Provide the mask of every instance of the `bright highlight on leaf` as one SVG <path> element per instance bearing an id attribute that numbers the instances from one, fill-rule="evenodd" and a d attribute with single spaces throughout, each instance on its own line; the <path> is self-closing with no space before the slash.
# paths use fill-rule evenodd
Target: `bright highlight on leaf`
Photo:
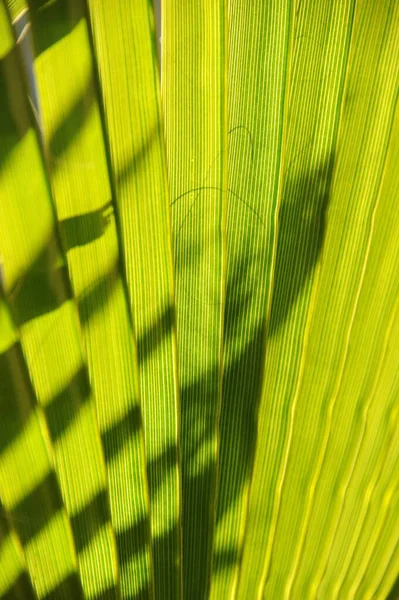
<path id="1" fill-rule="evenodd" d="M 162 0 L 162 31 L 155 31 L 154 8 L 149 0 L 0 0 L 0 599 L 242 599 L 395 600 L 399 593 L 399 7 L 395 0 L 227 0 Z M 158 57 L 156 38 L 161 38 L 162 56 Z"/>

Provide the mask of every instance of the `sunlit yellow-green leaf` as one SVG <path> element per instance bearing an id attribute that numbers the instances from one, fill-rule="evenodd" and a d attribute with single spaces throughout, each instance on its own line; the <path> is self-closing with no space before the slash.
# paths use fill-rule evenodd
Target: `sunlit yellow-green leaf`
<path id="1" fill-rule="evenodd" d="M 398 600 L 399 587 L 399 6 L 397 0 L 134 0 L 0 0 L 0 597 L 5 600 L 112 599 L 267 600 Z M 163 30 L 155 30 L 153 7 Z M 156 37 L 163 48 L 157 57 Z"/>
<path id="2" fill-rule="evenodd" d="M 98 66 L 115 188 L 131 309 L 136 332 L 148 478 L 151 504 L 151 521 L 155 590 L 157 597 L 178 598 L 181 580 L 180 526 L 179 427 L 179 413 L 176 346 L 175 342 L 173 284 L 167 183 L 157 73 L 156 50 L 153 42 L 154 30 L 152 8 L 147 0 L 124 2 L 88 0 L 93 31 L 95 51 Z"/>
<path id="3" fill-rule="evenodd" d="M 162 33 L 162 73 L 166 144 L 170 185 L 171 219 L 176 285 L 176 297 L 181 399 L 182 514 L 183 540 L 183 593 L 188 598 L 202 598 L 206 596 L 210 583 L 217 476 L 218 432 L 222 387 L 223 320 L 225 287 L 225 265 L 228 143 L 227 96 L 228 87 L 227 40 L 228 31 L 227 4 L 224 0 L 189 2 L 177 0 L 165 0 Z"/>
<path id="4" fill-rule="evenodd" d="M 146 486 L 142 424 L 138 393 L 138 380 L 133 331 L 123 279 L 123 258 L 120 252 L 114 194 L 109 177 L 97 87 L 93 67 L 93 60 L 84 3 L 76 0 L 58 0 L 48 6 L 39 9 L 34 1 L 30 2 L 35 58 L 34 66 L 40 101 L 40 116 L 61 238 L 67 258 L 74 296 L 77 300 L 89 375 L 94 393 L 97 414 L 107 467 L 112 524 L 115 531 L 121 572 L 122 595 L 150 594 L 152 585 L 148 496 Z M 100 504 L 105 500 L 102 492 L 93 500 Z"/>
<path id="5" fill-rule="evenodd" d="M 378 368 L 398 291 L 397 265 L 399 248 L 393 218 L 397 165 L 387 175 L 387 156 L 397 145 L 393 128 L 399 85 L 397 64 L 399 12 L 394 2 L 318 3 L 323 8 L 318 17 L 311 10 L 315 3 L 303 1 L 294 15 L 290 80 L 290 100 L 287 107 L 287 142 L 285 154 L 286 190 L 280 212 L 273 295 L 261 402 L 257 426 L 258 436 L 238 590 L 239 597 L 253 593 L 259 597 L 300 597 L 347 598 L 359 571 L 347 568 L 357 560 L 367 560 L 357 538 L 357 529 L 369 542 L 375 534 L 371 522 L 367 528 L 360 507 L 367 499 L 357 494 L 351 483 L 363 473 L 371 454 L 375 462 L 368 476 L 368 485 L 377 477 L 370 496 L 385 494 L 384 481 L 375 474 L 384 462 L 384 444 L 389 443 L 389 429 L 384 429 L 386 439 L 376 453 L 373 441 L 379 429 L 371 416 L 376 401 L 390 414 L 389 404 L 398 400 L 395 390 L 374 397 L 371 390 L 380 381 Z M 301 242 L 318 196 L 324 201 L 318 229 Z M 293 177 L 303 176 L 321 159 L 325 170 L 299 183 Z M 284 206 L 285 201 L 297 203 L 299 211 L 291 221 L 285 221 Z M 305 270 L 311 246 L 319 245 L 312 272 Z M 284 304 L 291 297 L 296 302 L 284 316 Z M 306 276 L 300 289 L 297 283 L 301 271 Z M 281 324 L 271 337 L 277 321 Z M 390 371 L 391 384 L 396 372 Z"/>
<path id="6" fill-rule="evenodd" d="M 3 264 L 6 291 L 15 320 L 20 329 L 22 348 L 37 399 L 42 408 L 51 439 L 57 482 L 44 463 L 29 464 L 34 460 L 34 431 L 17 438 L 10 454 L 10 459 L 23 461 L 23 455 L 29 453 L 19 470 L 20 486 L 13 487 L 7 503 L 3 500 L 7 509 L 17 504 L 22 506 L 21 510 L 40 502 L 43 486 L 60 487 L 66 510 L 71 520 L 83 588 L 88 597 L 113 588 L 117 598 L 119 584 L 114 532 L 110 523 L 105 466 L 87 372 L 81 345 L 76 307 L 71 295 L 65 260 L 59 245 L 50 193 L 37 135 L 28 103 L 17 48 L 13 46 L 3 59 L 0 86 L 1 110 L 0 233 L 0 252 Z M 63 541 L 60 535 L 60 506 L 55 502 L 53 519 L 39 520 L 24 543 L 25 554 L 36 552 L 31 559 L 38 561 L 48 542 L 47 525 L 54 536 L 55 543 L 62 547 Z M 56 550 L 49 545 L 46 551 L 52 555 Z M 31 549 L 29 543 L 32 538 L 37 549 Z M 58 584 L 68 574 L 61 572 Z M 10 392 L 6 397 L 10 403 L 14 395 Z"/>
<path id="7" fill-rule="evenodd" d="M 0 503 L 0 594 L 2 598 L 9 596 L 18 599 L 35 600 L 35 595 L 24 558 L 23 551 L 18 536 L 11 523 L 11 517 Z"/>
<path id="8" fill-rule="evenodd" d="M 53 467 L 53 459 L 44 417 L 35 397 L 16 328 L 2 293 L 0 295 L 0 511 L 0 597 L 35 598 L 32 583 L 39 599 L 56 589 L 61 581 L 66 594 L 72 594 L 78 599 L 83 597 L 77 570 L 77 563 L 70 522 L 63 506 L 60 490 Z"/>

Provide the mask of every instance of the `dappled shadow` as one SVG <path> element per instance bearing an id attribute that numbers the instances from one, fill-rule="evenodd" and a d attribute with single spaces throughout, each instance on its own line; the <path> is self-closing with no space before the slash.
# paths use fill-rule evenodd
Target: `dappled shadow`
<path id="1" fill-rule="evenodd" d="M 47 422 L 54 443 L 62 436 L 78 417 L 79 412 L 90 399 L 91 390 L 85 365 L 81 364 L 80 366 L 64 388 L 58 392 L 44 408 Z M 81 398 L 83 402 L 79 403 L 71 400 L 74 398 Z"/>
<path id="2" fill-rule="evenodd" d="M 27 372 L 19 372 L 15 363 L 17 359 L 21 362 L 21 368 L 25 366 L 19 344 L 0 356 L 0 373 L 1 381 L 0 410 L 4 418 L 0 425 L 0 439 L 3 443 L 3 450 L 11 443 L 17 441 L 36 406 L 36 401 Z M 64 507 L 63 501 L 55 472 L 51 471 L 13 508 L 11 513 L 12 519 L 23 547 L 28 544 L 47 527 L 50 522 Z M 91 391 L 87 376 L 86 368 L 82 365 L 64 388 L 45 408 L 46 420 L 53 445 L 73 426 L 84 406 L 84 402 L 78 402 L 77 398 L 81 397 L 86 403 L 90 398 Z M 101 530 L 111 525 L 108 490 L 102 489 L 97 492 L 84 507 L 70 516 L 70 520 L 76 549 L 78 555 L 85 552 L 92 541 Z M 127 441 L 141 431 L 141 415 L 137 406 L 129 414 L 102 435 L 104 452 L 106 461 L 112 461 Z M 137 553 L 145 549 L 150 533 L 150 521 L 146 516 L 123 533 L 119 532 L 116 536 L 119 558 L 122 565 Z M 75 578 L 77 582 L 71 577 L 61 584 L 59 590 L 54 590 L 49 597 L 58 598 L 57 594 L 70 589 L 78 589 L 80 580 L 76 573 Z M 25 397 L 24 384 L 31 392 L 31 400 L 23 403 L 23 410 L 15 411 L 15 401 L 22 403 Z M 103 597 L 114 598 L 116 591 L 110 588 L 108 595 Z M 77 598 L 81 597 L 73 591 L 74 596 L 59 596 Z M 143 598 L 148 596 L 143 589 Z M 6 378 L 7 368 L 10 376 Z"/>
<path id="3" fill-rule="evenodd" d="M 101 237 L 105 232 L 110 223 L 114 213 L 112 200 L 107 203 L 98 209 L 61 220 L 57 223 L 61 238 L 62 245 L 65 252 L 67 252 L 73 248 L 87 245 Z"/>
<path id="4" fill-rule="evenodd" d="M 104 308 L 117 286 L 120 272 L 120 266 L 119 261 L 115 261 L 108 270 L 100 277 L 83 293 L 77 298 L 80 320 L 83 327 L 87 326 L 90 320 L 100 311 Z"/>
<path id="5" fill-rule="evenodd" d="M 149 525 L 147 517 L 143 517 L 137 521 L 130 527 L 116 533 L 118 547 L 119 549 L 119 559 L 122 567 L 129 563 L 136 553 L 145 550 L 148 541 Z M 132 538 L 138 542 L 133 546 L 131 542 Z"/>
<path id="6" fill-rule="evenodd" d="M 12 513 L 13 522 L 18 525 L 18 532 L 22 545 L 25 546 L 47 526 L 52 518 L 63 509 L 63 500 L 60 493 L 57 477 L 54 471 L 49 471 L 39 483 L 13 508 Z"/>
<path id="7" fill-rule="evenodd" d="M 178 447 L 174 444 L 167 447 L 157 456 L 147 461 L 148 482 L 150 493 L 150 497 L 153 497 L 172 471 L 176 468 L 176 458 L 178 454 Z M 162 465 L 162 472 L 160 471 L 159 466 Z"/>
<path id="8" fill-rule="evenodd" d="M 15 442 L 28 423 L 28 419 L 36 408 L 37 402 L 24 361 L 20 344 L 17 344 L 0 357 L 1 395 L 1 413 L 8 416 L 2 422 L 0 439 Z M 57 513 L 64 509 L 64 502 L 61 494 L 57 477 L 54 471 L 49 471 L 37 485 L 29 491 L 13 509 L 11 513 L 23 547 L 44 530 Z M 66 387 L 45 408 L 49 432 L 53 445 L 76 420 L 83 405 L 80 399 L 90 399 L 90 387 L 85 369 L 83 365 Z M 103 489 L 78 513 L 71 516 L 71 523 L 77 552 L 83 551 L 97 532 L 110 521 L 109 504 L 107 492 Z M 20 405 L 20 410 L 15 410 L 16 400 Z"/>
<path id="9" fill-rule="evenodd" d="M 12 306 L 12 312 L 16 323 L 20 326 L 36 318 L 56 310 L 66 302 L 72 298 L 72 296 L 69 284 L 68 271 L 65 264 L 50 271 L 30 270 L 28 274 L 17 282 L 16 287 L 10 292 L 9 299 Z"/>
<path id="10" fill-rule="evenodd" d="M 9 443 L 16 442 L 28 424 L 29 418 L 36 409 L 37 402 L 30 382 L 19 343 L 0 356 L 0 373 L 1 381 L 0 412 L 5 416 L 0 425 L 0 439 Z M 23 547 L 31 543 L 65 507 L 55 471 L 48 471 L 43 477 L 13 508 L 10 513 L 13 523 Z M 85 368 L 83 364 L 68 384 L 45 408 L 46 420 L 51 440 L 54 445 L 77 420 L 84 404 L 78 399 L 89 400 L 91 391 Z M 69 515 L 75 546 L 78 556 L 85 552 L 93 540 L 102 529 L 109 528 L 111 523 L 108 490 L 102 488 L 79 511 Z M 78 598 L 82 597 L 81 586 L 79 575 L 75 573 L 62 583 L 59 591 L 53 590 L 51 597 L 68 597 Z M 115 598 L 118 592 L 113 588 L 100 598 Z M 16 400 L 21 405 L 20 411 L 15 409 Z M 144 540 L 148 539 L 148 532 Z"/>
<path id="11" fill-rule="evenodd" d="M 34 27 L 35 53 L 40 54 L 67 36 L 78 24 L 85 16 L 83 7 L 83 3 L 72 0 L 65 1 L 33 0 L 28 0 L 28 4 L 31 20 Z"/>
<path id="12" fill-rule="evenodd" d="M 98 239 L 106 232 L 113 214 L 113 205 L 111 201 L 97 210 L 70 217 L 59 222 L 39 254 L 16 282 L 8 296 L 16 322 L 20 326 L 56 310 L 73 297 L 65 257 L 61 252 L 89 244 Z M 57 444 L 78 423 L 91 400 L 91 390 L 86 365 L 82 362 L 66 384 L 45 406 L 44 410 L 52 444 Z M 69 34 L 84 16 L 81 2 L 52 2 L 31 0 L 30 4 L 36 56 Z M 24 498 L 13 511 L 21 540 L 24 545 L 40 534 L 51 520 L 63 507 L 61 495 L 55 496 L 56 477 L 53 472 Z M 16 89 L 14 83 L 23 79 L 16 77 L 18 62 L 14 51 L 2 63 L 10 95 L 0 95 L 0 107 L 6 119 L 4 128 L 1 132 L 2 146 L 0 159 L 4 159 L 32 124 L 30 113 L 19 109 L 18 102 L 25 92 L 24 88 Z M 87 553 L 89 546 L 101 528 L 111 529 L 108 490 L 102 489 L 77 512 L 70 516 L 75 544 L 78 554 Z M 47 166 L 53 167 L 74 141 L 92 108 L 95 98 L 94 85 L 90 80 L 86 88 L 65 115 L 49 141 L 50 161 Z M 81 322 L 84 326 L 106 303 L 115 288 L 122 266 L 119 260 L 78 299 Z M 126 416 L 103 433 L 103 445 L 106 461 L 114 461 L 117 454 L 130 440 L 142 432 L 141 414 L 138 407 L 134 407 Z M 3 450 L 24 434 L 24 427 L 37 405 L 34 397 L 21 418 L 16 419 L 15 400 L 21 392 L 22 384 L 14 368 L 14 382 L 4 389 L 9 410 L 6 414 L 5 436 L 0 438 Z M 150 519 L 146 517 L 134 524 L 124 536 L 120 534 L 117 540 L 120 559 L 124 565 L 128 557 L 136 555 L 147 545 L 150 535 Z M 156 128 L 136 154 L 129 157 L 123 169 L 117 174 L 120 184 L 136 170 L 148 151 L 157 131 Z M 78 598 L 82 596 L 79 577 L 71 576 L 48 594 L 48 598 Z M 141 347 L 143 360 L 150 356 L 160 342 L 157 325 L 142 338 Z M 101 594 L 101 599 L 118 597 L 118 590 L 112 589 Z M 124 452 L 119 460 L 126 460 L 125 468 L 131 464 L 131 455 Z M 55 317 L 50 323 L 48 335 L 56 334 Z M 167 311 L 160 319 L 166 327 L 170 317 Z M 143 598 L 151 596 L 150 591 L 143 588 L 139 595 Z M 4 377 L 2 364 L 0 364 L 1 385 Z M 134 390 L 129 390 L 133 400 Z"/>
<path id="13" fill-rule="evenodd" d="M 171 333 L 173 325 L 175 321 L 175 313 L 174 308 L 168 306 L 159 317 L 137 340 L 137 349 L 139 364 L 144 362 L 155 352 L 157 348 L 170 333 Z"/>
<path id="14" fill-rule="evenodd" d="M 67 251 L 75 247 L 89 244 L 103 235 L 110 222 L 113 212 L 112 203 L 110 202 L 99 209 L 57 222 L 59 234 L 54 231 L 40 253 L 31 264 L 28 271 L 22 274 L 9 292 L 8 297 L 15 322 L 20 326 L 36 318 L 49 313 L 57 309 L 73 297 L 67 265 L 61 253 L 59 235 L 64 250 Z M 105 302 L 113 288 L 114 278 L 114 268 L 94 285 L 93 289 L 87 291 L 84 297 L 77 300 L 89 310 L 84 311 L 86 320 L 100 307 L 92 308 L 93 302 L 100 303 L 99 297 Z M 108 294 L 99 294 L 104 290 Z"/>
<path id="15" fill-rule="evenodd" d="M 34 592 L 30 578 L 26 570 L 24 570 L 18 574 L 8 589 L 1 596 L 2 600 L 12 600 L 16 598 L 22 598 L 28 600 L 35 600 L 36 596 Z M 0 556 L 3 556 L 2 551 L 2 547 L 5 542 L 7 537 L 11 534 L 11 529 L 7 518 L 6 511 L 0 501 Z"/>
<path id="16" fill-rule="evenodd" d="M 0 412 L 2 416 L 0 420 L 0 439 L 2 443 L 0 450 L 2 454 L 12 442 L 16 442 L 19 436 L 23 436 L 37 406 L 37 402 L 23 355 L 20 343 L 16 342 L 10 349 L 0 355 Z M 27 544 L 45 528 L 64 506 L 57 478 L 54 471 L 48 471 L 40 482 L 23 497 L 9 512 L 12 524 L 23 546 Z M 71 573 L 69 580 L 71 586 L 66 588 L 74 591 L 74 598 L 84 598 L 78 573 Z"/>
<path id="17" fill-rule="evenodd" d="M 214 395 L 210 389 L 207 396 L 208 377 L 211 382 L 219 375 L 215 370 L 181 391 L 182 430 L 185 439 L 182 469 L 183 505 L 183 524 L 192 522 L 194 515 L 196 536 L 193 547 L 192 526 L 183 525 L 184 578 L 185 593 L 193 598 L 200 598 L 207 593 L 208 579 L 205 574 L 210 567 L 213 538 L 212 512 L 216 487 L 216 465 L 212 462 L 194 473 L 194 466 L 199 463 L 201 450 L 214 435 L 216 423 L 204 420 L 200 429 L 194 420 L 196 413 L 191 407 L 191 403 L 201 399 L 201 407 L 212 402 Z M 254 452 L 256 441 L 256 410 L 261 388 L 265 348 L 265 322 L 254 328 L 241 351 L 237 351 L 224 366 L 220 426 L 219 462 L 219 485 L 224 486 L 222 500 L 216 506 L 217 515 L 220 519 L 234 503 L 239 491 L 235 484 L 250 468 L 250 458 Z M 227 282 L 225 313 L 225 345 L 234 344 L 240 336 L 251 301 L 251 293 L 243 291 L 243 282 L 249 270 L 248 260 L 237 260 Z M 191 553 L 198 558 L 194 561 L 191 557 Z M 230 555 L 235 556 L 233 548 Z M 200 564 L 204 570 L 199 570 Z"/>
<path id="18" fill-rule="evenodd" d="M 387 600 L 398 600 L 399 598 L 399 573 L 398 576 L 391 589 L 386 599 Z"/>
<path id="19" fill-rule="evenodd" d="M 2 425 L 5 434 L 0 436 L 4 444 L 16 443 L 27 425 L 32 414 L 37 408 L 37 401 L 22 354 L 21 345 L 17 344 L 0 357 L 1 395 L 1 413 L 7 417 Z M 46 528 L 54 517 L 64 509 L 64 500 L 67 490 L 60 491 L 58 479 L 54 471 L 49 471 L 43 478 L 12 510 L 12 518 L 23 546 L 26 546 Z M 43 408 L 51 441 L 54 447 L 63 435 L 81 420 L 86 405 L 92 398 L 86 365 L 82 362 L 70 380 Z M 78 554 L 86 551 L 92 539 L 102 528 L 109 526 L 111 520 L 108 493 L 104 488 L 77 513 L 70 515 L 73 535 Z M 47 312 L 54 307 L 42 302 L 46 297 L 40 285 L 37 291 L 38 302 L 33 302 L 32 291 L 26 283 L 34 280 L 31 271 L 18 286 L 18 294 L 13 296 L 12 311 L 20 324 Z M 50 243 L 35 262 L 44 278 L 37 277 L 40 283 L 50 276 L 50 290 L 54 293 L 55 307 L 67 298 L 67 294 L 60 295 L 58 286 L 51 287 L 56 270 L 47 268 L 51 264 L 58 251 L 56 236 L 52 236 Z M 55 323 L 49 328 L 49 334 L 53 335 L 56 330 Z M 21 404 L 21 410 L 15 410 L 15 400 Z M 70 283 L 65 273 L 65 287 Z M 81 450 L 77 447 L 77 458 Z"/>
<path id="20" fill-rule="evenodd" d="M 22 273 L 8 293 L 8 299 L 15 323 L 19 326 L 36 318 L 57 309 L 72 296 L 66 264 L 60 252 L 60 247 L 57 234 L 54 230 L 36 258 L 32 261 L 27 271 Z"/>
<path id="21" fill-rule="evenodd" d="M 66 251 L 88 244 L 102 236 L 109 224 L 109 214 L 113 210 L 110 202 L 98 210 L 61 221 L 42 250 L 30 266 L 29 270 L 18 279 L 8 296 L 14 317 L 19 326 L 56 310 L 73 297 L 65 260 L 60 250 L 61 244 Z M 82 363 L 66 385 L 46 405 L 44 410 L 52 442 L 55 443 L 72 428 L 91 399 L 91 391 L 86 365 Z M 104 528 L 110 529 L 111 520 L 108 491 L 102 489 L 78 512 L 70 517 L 76 549 L 79 554 L 85 553 L 93 539 Z M 21 541 L 25 544 L 42 532 L 52 518 L 64 506 L 58 497 L 58 502 L 45 508 L 42 491 L 50 486 L 46 479 L 16 509 Z M 120 262 L 116 261 L 106 273 L 102 276 L 77 300 L 82 325 L 86 325 L 93 316 L 105 306 L 118 281 L 118 275 L 122 272 Z M 102 441 L 106 462 L 114 461 L 116 456 L 132 438 L 142 433 L 142 427 L 140 410 L 137 405 L 126 416 L 102 434 Z M 134 523 L 125 536 L 117 535 L 118 553 L 121 563 L 138 554 L 147 546 L 150 538 L 150 521 L 147 516 L 142 522 Z M 10 407 L 10 418 L 6 419 L 7 434 L 0 440 L 7 446 L 23 433 L 23 424 L 14 420 L 15 407 Z M 144 361 L 155 349 L 160 342 L 158 328 L 154 323 L 154 330 L 143 336 L 140 347 Z M 67 597 L 79 598 L 79 593 L 74 591 L 80 580 L 76 574 L 78 583 L 69 588 L 73 579 L 69 578 L 49 594 L 49 598 Z M 142 588 L 136 597 L 147 598 L 151 596 L 150 583 L 141 582 Z M 8 389 L 7 398 L 13 403 L 19 391 Z M 108 595 L 102 593 L 101 598 L 114 598 L 117 594 L 116 590 L 110 589 Z M 167 326 L 171 313 L 167 312 L 159 318 Z M 53 335 L 55 330 L 51 323 L 48 334 Z M 27 412 L 32 412 L 35 408 L 33 403 Z M 39 503 L 34 514 L 35 502 Z M 24 418 L 28 420 L 29 413 Z"/>
<path id="22" fill-rule="evenodd" d="M 127 444 L 130 439 L 135 436 L 140 434 L 142 427 L 142 420 L 141 411 L 138 405 L 132 405 L 128 411 L 121 419 L 116 422 L 101 434 L 106 462 L 111 462 Z"/>
<path id="23" fill-rule="evenodd" d="M 26 96 L 24 83 L 22 77 L 18 76 L 21 72 L 20 65 L 19 48 L 15 45 L 7 54 L 0 59 L 0 104 L 1 126 L 0 165 L 4 162 L 19 140 L 24 137 L 31 127 L 30 115 Z"/>
<path id="24" fill-rule="evenodd" d="M 84 598 L 83 592 L 81 587 L 80 580 L 75 577 L 76 574 L 70 573 L 53 588 L 49 591 L 43 596 L 43 600 L 65 600 L 72 599 L 83 600 Z"/>
<path id="25" fill-rule="evenodd" d="M 170 556 L 170 549 L 176 547 L 176 540 L 180 539 L 179 525 L 177 524 L 170 529 L 160 534 L 153 537 L 152 548 L 154 561 L 157 565 L 158 578 L 155 579 L 155 598 L 177 598 L 181 597 L 180 590 L 181 577 L 180 564 Z"/>
<path id="26" fill-rule="evenodd" d="M 235 266 L 230 272 L 228 279 L 225 320 L 225 333 L 226 341 L 245 335 L 245 347 L 223 373 L 223 396 L 220 421 L 219 483 L 216 521 L 220 528 L 227 511 L 241 495 L 245 485 L 251 477 L 258 435 L 258 409 L 261 396 L 268 339 L 275 335 L 286 323 L 319 261 L 324 239 L 333 157 L 309 173 L 286 179 L 279 216 L 277 251 L 274 272 L 270 320 L 266 322 L 267 308 L 267 289 L 259 295 L 260 281 L 256 275 L 248 285 L 249 267 L 239 268 L 241 276 L 235 276 Z M 228 567 L 228 560 L 237 565 L 241 560 L 237 528 L 231 537 L 229 526 L 223 523 L 224 541 L 229 549 L 228 555 L 222 553 L 219 549 L 214 558 L 214 569 L 218 573 Z M 249 332 L 245 324 L 250 303 L 258 307 L 256 320 Z M 265 254 L 259 246 L 256 255 L 241 260 L 250 262 L 258 256 L 262 261 Z M 263 279 L 267 276 L 260 263 L 257 272 Z M 260 246 L 268 243 L 267 237 L 263 236 Z M 230 520 L 230 527 L 234 529 L 234 522 Z M 240 323 L 243 314 L 244 320 Z"/>
<path id="27" fill-rule="evenodd" d="M 24 429 L 35 407 L 35 399 L 28 371 L 25 365 L 20 344 L 16 343 L 5 352 L 0 355 L 0 411 L 1 417 L 0 454 L 7 450 L 8 446 L 13 443 Z"/>
<path id="28" fill-rule="evenodd" d="M 85 550 L 101 529 L 105 528 L 110 522 L 108 490 L 102 489 L 80 510 L 71 516 L 71 525 L 74 533 L 75 545 L 78 555 Z"/>
<path id="29" fill-rule="evenodd" d="M 216 572 L 220 575 L 224 570 L 228 570 L 233 566 L 238 564 L 241 558 L 241 554 L 240 550 L 236 545 L 231 548 L 225 549 L 224 550 L 214 551 L 213 558 L 213 563 L 216 568 Z"/>
<path id="30" fill-rule="evenodd" d="M 331 177 L 333 166 L 333 159 L 331 159 L 320 165 L 312 172 L 296 178 L 288 178 L 285 185 L 283 199 L 279 215 L 278 236 L 278 245 L 276 258 L 271 315 L 268 330 L 269 337 L 275 334 L 289 316 L 302 290 L 312 273 L 319 259 L 323 244 L 326 226 L 326 216 L 329 200 Z"/>
<path id="31" fill-rule="evenodd" d="M 52 442 L 56 444 L 62 436 L 67 435 L 87 408 L 87 403 L 91 402 L 92 396 L 86 365 L 82 362 L 65 386 L 48 402 L 44 408 L 47 424 Z M 71 524 L 76 548 L 78 555 L 85 552 L 96 535 L 103 529 L 110 528 L 111 519 L 108 493 L 105 489 L 99 491 L 79 512 L 71 515 Z M 123 450 L 131 439 L 141 434 L 142 424 L 139 406 L 134 405 L 131 410 L 109 428 L 101 433 L 105 462 L 113 462 L 118 454 L 122 451 L 121 460 L 124 455 Z M 81 321 L 84 325 L 104 305 L 114 287 L 113 283 L 118 268 L 116 267 L 99 279 L 92 288 L 78 300 L 78 306 L 81 317 Z M 130 557 L 142 552 L 150 538 L 150 522 L 148 516 L 137 524 L 134 514 L 132 517 L 133 525 L 123 537 L 119 532 L 116 536 L 119 558 L 122 564 Z M 18 509 L 18 518 L 22 519 L 40 498 L 35 490 L 33 496 L 29 495 Z M 60 302 L 54 302 L 53 306 L 43 304 L 30 315 L 34 318 L 48 312 L 44 309 L 55 309 Z M 8 444 L 21 433 L 20 423 L 13 427 L 9 426 L 9 433 L 6 438 Z M 30 535 L 34 536 L 44 529 L 48 522 L 45 518 L 36 518 L 35 528 Z M 144 338 L 143 347 L 147 352 L 151 352 L 154 345 Z M 12 389 L 6 394 L 13 402 L 15 393 Z M 143 588 L 142 598 L 152 595 Z M 22 306 L 29 303 L 29 295 L 26 295 Z M 19 285 L 19 294 L 23 293 L 23 286 Z M 62 506 L 53 506 L 54 511 L 59 510 Z M 130 462 L 131 458 L 125 456 L 125 460 Z M 43 300 L 39 290 L 39 300 Z M 109 597 L 114 597 L 111 589 Z M 164 322 L 167 314 L 161 317 Z M 43 276 L 49 274 L 48 268 Z M 53 277 L 52 270 L 49 277 Z M 155 339 L 155 346 L 159 342 Z M 105 293 L 98 294 L 99 290 Z M 20 323 L 25 319 L 20 318 Z"/>
<path id="32" fill-rule="evenodd" d="M 1 597 L 2 600 L 37 600 L 37 597 L 33 589 L 28 573 L 25 571 L 20 573 L 17 578 L 9 589 Z M 75 597 L 79 598 L 79 594 Z"/>
<path id="33" fill-rule="evenodd" d="M 116 173 L 116 182 L 118 186 L 122 186 L 128 183 L 131 176 L 138 172 L 152 145 L 157 140 L 159 133 L 159 127 L 155 124 L 150 131 L 141 147 L 134 152 L 128 159 L 124 165 Z"/>
<path id="34" fill-rule="evenodd" d="M 50 164 L 50 168 L 56 168 L 58 160 L 63 156 L 75 139 L 81 132 L 85 124 L 96 101 L 96 97 L 92 78 L 87 81 L 85 88 L 68 109 L 68 111 L 63 117 L 57 128 L 53 132 L 48 144 L 49 153 L 48 157 Z"/>

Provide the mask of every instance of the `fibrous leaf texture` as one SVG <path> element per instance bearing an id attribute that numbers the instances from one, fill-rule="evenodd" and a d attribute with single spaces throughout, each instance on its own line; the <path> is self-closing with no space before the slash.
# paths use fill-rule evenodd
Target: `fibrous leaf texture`
<path id="1" fill-rule="evenodd" d="M 394 0 L 164 0 L 155 3 L 158 26 L 150 0 L 0 0 L 0 596 L 3 600 L 140 599 L 397 600 L 399 582 L 399 3 Z"/>

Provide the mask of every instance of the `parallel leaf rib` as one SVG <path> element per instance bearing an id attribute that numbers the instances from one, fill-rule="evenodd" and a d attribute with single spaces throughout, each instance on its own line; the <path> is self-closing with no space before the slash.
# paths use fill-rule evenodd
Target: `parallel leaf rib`
<path id="1" fill-rule="evenodd" d="M 22 512 L 39 506 L 42 489 L 60 487 L 66 510 L 70 518 L 78 557 L 79 569 L 85 594 L 91 598 L 106 590 L 118 597 L 118 571 L 114 534 L 110 524 L 105 467 L 91 392 L 80 340 L 78 315 L 72 298 L 64 257 L 60 249 L 49 188 L 31 112 L 29 108 L 18 57 L 14 49 L 8 56 L 9 63 L 4 62 L 1 83 L 1 96 L 5 109 L 2 113 L 1 143 L 1 225 L 0 250 L 4 263 L 6 293 L 21 333 L 21 344 L 37 400 L 43 408 L 51 440 L 57 479 L 46 469 L 39 473 L 28 464 L 19 470 L 29 482 L 31 474 L 38 474 L 14 501 L 19 504 Z M 24 543 L 28 545 L 31 538 L 43 549 L 47 544 L 46 526 L 58 528 L 63 513 L 56 502 L 54 508 L 59 513 L 49 522 L 40 520 Z M 93 504 L 93 498 L 100 494 L 103 501 Z M 58 536 L 53 543 L 63 546 L 62 538 Z M 85 519 L 76 518 L 83 511 Z"/>
<path id="2" fill-rule="evenodd" d="M 168 165 L 172 213 L 172 231 L 176 285 L 177 323 L 180 371 L 182 428 L 181 435 L 183 512 L 183 596 L 195 599 L 206 597 L 210 582 L 218 449 L 218 426 L 221 398 L 222 373 L 225 240 L 227 197 L 227 4 L 224 0 L 195 2 L 168 0 L 164 3 L 162 45 L 162 77 Z"/>
<path id="3" fill-rule="evenodd" d="M 150 491 L 155 591 L 158 597 L 179 598 L 181 583 L 179 437 L 179 409 L 174 312 L 173 284 L 168 193 L 163 138 L 152 8 L 146 0 L 116 3 L 112 0 L 88 1 L 103 99 L 111 160 L 116 192 L 116 202 L 121 224 L 121 233 L 131 310 L 136 330 L 148 481 Z"/>
<path id="4" fill-rule="evenodd" d="M 226 298 L 224 319 L 223 382 L 220 428 L 220 461 L 211 596 L 216 599 L 231 596 L 236 586 L 244 533 L 248 493 L 257 434 L 257 411 L 262 386 L 267 334 L 267 315 L 270 302 L 271 275 L 276 235 L 275 221 L 278 209 L 280 157 L 283 151 L 283 129 L 290 37 L 291 3 L 272 2 L 259 5 L 231 0 L 229 4 L 229 179 L 227 196 L 228 210 L 226 233 L 227 239 Z"/>
<path id="5" fill-rule="evenodd" d="M 49 447 L 48 433 L 42 411 L 38 405 L 23 354 L 17 331 L 4 297 L 0 292 L 0 415 L 0 523 L 0 593 L 2 597 L 13 594 L 21 598 L 43 598 L 64 581 L 64 593 L 83 600 L 83 594 L 77 569 L 77 562 L 70 521 L 62 504 L 60 489 L 53 469 L 53 456 Z M 25 570 L 25 565 L 29 572 L 29 578 Z"/>
<path id="6" fill-rule="evenodd" d="M 149 505 L 146 479 L 142 425 L 138 389 L 138 369 L 132 325 L 122 268 L 121 244 L 118 238 L 115 201 L 110 184 L 98 98 L 93 71 L 93 62 L 84 1 L 59 0 L 46 8 L 36 9 L 35 2 L 31 3 L 32 30 L 36 48 L 35 71 L 39 92 L 43 135 L 58 218 L 58 225 L 67 259 L 74 295 L 77 300 L 89 375 L 95 396 L 95 405 L 106 459 L 112 523 L 116 536 L 121 573 L 122 595 L 151 596 L 153 583 L 150 549 Z"/>

